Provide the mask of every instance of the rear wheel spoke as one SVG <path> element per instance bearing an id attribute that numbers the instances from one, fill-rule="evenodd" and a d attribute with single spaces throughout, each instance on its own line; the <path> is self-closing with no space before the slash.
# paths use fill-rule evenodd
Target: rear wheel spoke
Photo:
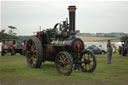
<path id="1" fill-rule="evenodd" d="M 30 43 L 29 43 L 28 45 L 30 48 L 31 50 L 32 46 Z"/>
<path id="2" fill-rule="evenodd" d="M 31 56 L 28 60 L 30 62 L 33 60 Z"/>

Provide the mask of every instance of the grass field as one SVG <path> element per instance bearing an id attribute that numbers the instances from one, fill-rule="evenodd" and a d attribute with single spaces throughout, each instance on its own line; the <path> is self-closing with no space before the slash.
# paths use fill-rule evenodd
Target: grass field
<path id="1" fill-rule="evenodd" d="M 46 62 L 43 64 L 42 65 L 40 69 L 34 69 L 30 68 L 27 66 L 25 57 L 20 55 L 12 56 L 8 55 L 4 56 L 0 56 L 0 85 L 128 85 L 128 57 L 119 56 L 118 54 L 114 54 L 112 60 L 112 64 L 106 64 L 106 55 L 96 55 L 97 59 L 97 66 L 96 70 L 92 73 L 84 73 L 80 71 L 73 71 L 71 75 L 72 76 L 64 76 L 57 73 L 55 65 L 53 62 Z"/>

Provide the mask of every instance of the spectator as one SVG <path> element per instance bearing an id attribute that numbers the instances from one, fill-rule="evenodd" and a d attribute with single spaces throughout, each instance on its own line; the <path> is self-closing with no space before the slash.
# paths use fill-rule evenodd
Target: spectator
<path id="1" fill-rule="evenodd" d="M 107 47 L 107 64 L 111 64 L 112 54 L 112 49 L 113 51 L 112 47 L 111 40 L 108 40 Z"/>
<path id="2" fill-rule="evenodd" d="M 80 69 L 80 65 L 79 64 L 75 64 L 74 69 L 74 70 L 79 71 Z"/>

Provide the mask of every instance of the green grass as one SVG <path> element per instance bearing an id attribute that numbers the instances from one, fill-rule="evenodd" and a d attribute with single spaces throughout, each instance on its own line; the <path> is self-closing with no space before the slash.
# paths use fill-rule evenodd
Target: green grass
<path id="1" fill-rule="evenodd" d="M 112 60 L 112 64 L 106 64 L 106 54 L 104 55 L 96 55 L 97 57 L 97 66 L 96 70 L 92 73 L 88 73 L 86 72 L 84 73 L 80 71 L 73 71 L 71 75 L 69 76 L 64 76 L 57 73 L 55 65 L 53 62 L 46 62 L 43 64 L 42 65 L 40 69 L 36 69 L 30 68 L 27 66 L 25 57 L 20 55 L 11 56 L 9 55 L 4 56 L 0 56 L 0 79 L 1 83 L 0 85 L 38 85 L 76 85 L 128 85 L 128 57 L 124 57 L 117 54 L 114 54 Z"/>

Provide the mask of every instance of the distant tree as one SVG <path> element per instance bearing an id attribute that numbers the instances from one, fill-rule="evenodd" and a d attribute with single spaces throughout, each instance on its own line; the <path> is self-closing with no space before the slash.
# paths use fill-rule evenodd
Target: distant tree
<path id="1" fill-rule="evenodd" d="M 8 26 L 8 28 L 14 29 L 18 29 L 16 27 L 12 26 Z"/>
<path id="2" fill-rule="evenodd" d="M 5 31 L 3 28 L 0 32 L 0 39 L 1 41 L 4 37 L 5 38 L 6 33 L 4 33 Z"/>
<path id="3" fill-rule="evenodd" d="M 121 42 L 124 42 L 127 38 L 128 40 L 128 35 L 124 35 L 126 36 L 122 36 L 120 39 Z"/>
<path id="4" fill-rule="evenodd" d="M 17 37 L 16 34 L 12 34 L 12 35 L 5 33 L 5 29 L 2 29 L 0 32 L 0 41 L 4 39 L 19 39 L 18 35 Z"/>
<path id="5" fill-rule="evenodd" d="M 5 29 L 3 29 L 2 28 L 1 33 L 4 33 L 5 31 Z"/>
<path id="6" fill-rule="evenodd" d="M 12 35 L 16 35 L 16 33 L 14 33 L 14 30 L 18 29 L 14 26 L 8 26 L 9 29 L 10 27 L 9 34 Z"/>

